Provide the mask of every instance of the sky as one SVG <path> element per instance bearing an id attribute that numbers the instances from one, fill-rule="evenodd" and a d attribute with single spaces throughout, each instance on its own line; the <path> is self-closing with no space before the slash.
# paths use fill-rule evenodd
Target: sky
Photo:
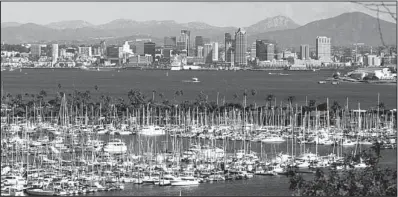
<path id="1" fill-rule="evenodd" d="M 107 23 L 116 19 L 130 19 L 138 21 L 159 20 L 173 20 L 179 23 L 184 23 L 197 21 L 206 23 L 215 26 L 221 26 L 246 27 L 256 23 L 266 18 L 281 15 L 289 17 L 299 25 L 304 25 L 315 20 L 324 19 L 336 16 L 346 12 L 360 11 L 371 15 L 376 16 L 376 12 L 368 9 L 362 5 L 346 2 L 1 2 L 1 22 L 34 23 L 44 25 L 52 22 L 56 22 L 68 20 L 83 20 L 96 25 Z M 395 22 L 389 14 L 383 14 L 380 18 L 391 22 Z"/>

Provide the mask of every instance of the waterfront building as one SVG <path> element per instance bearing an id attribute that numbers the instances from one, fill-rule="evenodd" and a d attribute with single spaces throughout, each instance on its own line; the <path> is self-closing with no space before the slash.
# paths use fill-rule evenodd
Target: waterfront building
<path id="1" fill-rule="evenodd" d="M 100 42 L 100 47 L 101 51 L 100 49 L 100 55 L 104 56 L 105 55 L 107 54 L 106 48 L 107 48 L 105 40 L 104 40 Z"/>
<path id="2" fill-rule="evenodd" d="M 284 68 L 289 66 L 290 65 L 288 61 L 289 60 L 275 60 L 275 59 L 271 61 L 268 60 L 264 61 L 260 61 L 258 62 L 258 66 L 264 68 Z"/>
<path id="3" fill-rule="evenodd" d="M 179 51 L 186 50 L 186 42 L 182 41 L 178 41 L 177 44 L 177 50 Z"/>
<path id="4" fill-rule="evenodd" d="M 225 33 L 224 44 L 226 55 L 225 56 L 225 61 L 227 62 L 231 62 L 231 58 L 230 54 L 232 46 L 232 37 L 230 33 Z"/>
<path id="5" fill-rule="evenodd" d="M 53 63 L 57 62 L 58 58 L 58 44 L 52 44 L 52 59 Z"/>
<path id="6" fill-rule="evenodd" d="M 35 58 L 39 58 L 41 55 L 42 50 L 40 49 L 42 48 L 41 45 L 37 44 L 33 44 L 32 46 L 31 44 L 30 50 L 31 56 Z"/>
<path id="7" fill-rule="evenodd" d="M 188 57 L 186 58 L 187 64 L 188 65 L 197 65 L 204 64 L 205 62 L 204 58 L 202 57 Z"/>
<path id="8" fill-rule="evenodd" d="M 177 45 L 176 37 L 174 36 L 175 37 L 170 37 L 166 36 L 165 38 L 164 36 L 164 47 L 166 48 L 170 48 L 172 49 L 176 47 Z"/>
<path id="9" fill-rule="evenodd" d="M 135 44 L 135 49 L 136 47 L 135 53 L 138 55 L 143 55 L 145 54 L 144 50 L 145 46 L 144 47 L 146 41 L 147 42 L 152 42 L 150 41 L 140 39 L 136 39 Z"/>
<path id="10" fill-rule="evenodd" d="M 81 56 L 90 57 L 92 56 L 92 51 L 91 47 L 78 47 L 78 52 Z"/>
<path id="11" fill-rule="evenodd" d="M 152 60 L 156 59 L 155 58 L 155 50 L 156 46 L 155 43 L 151 42 L 147 42 L 145 43 L 144 44 L 144 54 L 146 55 L 148 54 L 152 56 Z"/>
<path id="12" fill-rule="evenodd" d="M 187 56 L 191 55 L 190 54 L 190 50 L 189 50 L 191 45 L 190 38 L 190 31 L 188 30 L 181 30 L 180 41 L 181 42 L 185 42 L 185 46 L 184 49 L 187 50 Z"/>
<path id="13" fill-rule="evenodd" d="M 323 36 L 318 36 L 316 39 L 316 56 L 318 60 L 326 61 L 331 61 L 331 38 L 330 38 Z"/>
<path id="14" fill-rule="evenodd" d="M 162 50 L 162 54 L 164 58 L 170 58 L 171 57 L 172 49 L 166 48 Z"/>
<path id="15" fill-rule="evenodd" d="M 196 56 L 199 57 L 198 52 L 199 54 L 198 47 L 203 47 L 204 45 L 204 41 L 202 36 L 196 36 L 195 39 L 195 46 Z"/>
<path id="16" fill-rule="evenodd" d="M 259 61 L 263 61 L 267 60 L 266 46 L 264 42 L 261 40 L 256 40 L 256 57 L 257 57 Z"/>
<path id="17" fill-rule="evenodd" d="M 380 57 L 378 57 L 375 55 L 371 55 L 367 54 L 366 56 L 365 54 L 364 62 L 364 66 L 379 66 L 381 65 L 381 61 Z"/>
<path id="18" fill-rule="evenodd" d="M 309 51 L 309 45 L 301 45 L 300 48 L 300 57 L 302 60 L 306 60 L 310 59 L 309 56 L 310 56 Z"/>
<path id="19" fill-rule="evenodd" d="M 204 44 L 204 52 L 203 56 L 205 60 L 205 63 L 211 63 L 212 61 L 212 44 Z"/>
<path id="20" fill-rule="evenodd" d="M 203 56 L 204 51 L 204 47 L 202 46 L 198 46 L 197 49 L 197 57 L 202 58 Z"/>
<path id="21" fill-rule="evenodd" d="M 219 59 L 223 62 L 225 62 L 225 51 L 220 51 L 219 54 Z"/>
<path id="22" fill-rule="evenodd" d="M 266 60 L 271 61 L 275 58 L 274 57 L 275 45 L 270 43 L 266 43 L 265 46 Z"/>
<path id="23" fill-rule="evenodd" d="M 217 42 L 213 42 L 212 45 L 212 59 L 213 63 L 214 61 L 218 61 L 218 44 Z"/>
<path id="24" fill-rule="evenodd" d="M 256 42 L 253 42 L 251 46 L 250 57 L 251 60 L 254 60 L 256 57 Z"/>
<path id="25" fill-rule="evenodd" d="M 107 54 L 106 54 L 108 58 L 119 58 L 119 47 L 115 46 L 109 46 L 108 48 L 107 46 L 106 52 L 107 50 Z"/>
<path id="26" fill-rule="evenodd" d="M 125 45 L 124 43 L 122 53 L 127 54 L 131 54 L 132 52 L 132 50 L 130 46 L 128 41 L 125 41 Z"/>
<path id="27" fill-rule="evenodd" d="M 246 52 L 247 50 L 247 36 L 246 32 L 243 28 L 239 28 L 237 32 L 235 34 L 235 64 L 239 66 L 247 66 Z"/>

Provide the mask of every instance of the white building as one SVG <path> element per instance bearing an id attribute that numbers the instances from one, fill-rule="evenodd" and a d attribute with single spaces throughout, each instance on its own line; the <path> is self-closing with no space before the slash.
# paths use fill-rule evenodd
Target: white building
<path id="1" fill-rule="evenodd" d="M 217 42 L 213 42 L 212 45 L 213 50 L 212 51 L 212 61 L 218 61 L 219 57 L 218 59 L 218 44 Z"/>
<path id="2" fill-rule="evenodd" d="M 92 52 L 91 47 L 79 47 L 78 49 L 78 53 L 83 56 L 91 57 L 92 56 Z"/>
<path id="3" fill-rule="evenodd" d="M 55 62 L 57 62 L 58 58 L 58 44 L 53 44 L 52 47 L 52 60 L 53 64 Z"/>
<path id="4" fill-rule="evenodd" d="M 364 65 L 367 66 L 379 66 L 381 65 L 381 61 L 380 57 L 378 57 L 375 55 L 366 55 L 364 59 Z"/>

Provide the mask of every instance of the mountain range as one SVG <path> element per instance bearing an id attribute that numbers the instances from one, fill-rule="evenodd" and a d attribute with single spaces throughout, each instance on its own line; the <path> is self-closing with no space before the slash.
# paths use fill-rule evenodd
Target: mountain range
<path id="1" fill-rule="evenodd" d="M 213 41 L 223 42 L 225 32 L 233 33 L 239 28 L 235 27 L 217 27 L 201 22 L 179 23 L 171 20 L 157 21 L 136 21 L 128 19 L 118 19 L 108 23 L 99 25 L 94 25 L 86 21 L 80 20 L 66 21 L 56 22 L 45 25 L 40 25 L 32 23 L 23 24 L 15 22 L 1 22 L 1 40 L 7 43 L 29 43 L 62 41 L 66 43 L 74 42 L 89 43 L 97 43 L 99 39 L 105 39 L 111 42 L 119 43 L 125 40 L 131 40 L 137 38 L 150 38 L 158 44 L 163 44 L 163 36 L 179 36 L 181 29 L 187 29 L 191 31 L 191 40 L 194 40 L 194 36 L 198 35 L 209 38 Z M 291 19 L 284 16 L 277 16 L 264 19 L 248 27 L 244 27 L 248 35 L 248 44 L 258 39 L 271 39 L 276 41 L 280 46 L 298 46 L 301 44 L 307 44 L 314 45 L 316 36 L 327 36 L 332 38 L 332 45 L 347 45 L 358 42 L 362 42 L 368 45 L 382 45 L 378 27 L 378 22 L 377 18 L 371 16 L 360 12 L 353 12 L 343 14 L 332 18 L 314 21 L 305 25 L 300 26 Z M 386 21 L 380 20 L 380 25 L 383 39 L 386 44 L 396 44 L 396 24 Z"/>

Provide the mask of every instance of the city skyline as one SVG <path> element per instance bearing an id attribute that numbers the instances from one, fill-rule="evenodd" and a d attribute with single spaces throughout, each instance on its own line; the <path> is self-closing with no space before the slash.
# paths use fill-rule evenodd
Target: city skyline
<path id="1" fill-rule="evenodd" d="M 111 3 L 107 2 L 36 2 L 32 3 L 28 2 L 2 2 L 1 14 L 2 22 L 34 23 L 44 25 L 54 22 L 73 20 L 82 20 L 95 25 L 105 24 L 118 19 L 128 19 L 138 21 L 146 21 L 155 20 L 160 21 L 169 20 L 173 20 L 178 23 L 201 22 L 211 25 L 221 27 L 247 27 L 269 17 L 282 16 L 288 17 L 299 25 L 304 25 L 312 21 L 334 17 L 343 13 L 359 11 L 375 17 L 377 16 L 376 12 L 369 10 L 362 5 L 353 3 L 331 2 L 308 2 L 304 3 L 298 2 L 238 2 L 154 2 L 115 2 Z M 395 23 L 389 14 L 381 13 L 380 19 Z M 95 12 L 88 14 L 87 11 L 95 5 Z M 228 10 L 232 14 L 225 13 L 221 15 L 219 10 Z M 139 5 L 140 8 L 131 13 L 131 8 Z M 242 13 L 243 17 L 235 16 L 236 11 Z M 74 10 L 73 15 L 69 14 L 71 10 Z M 241 10 L 242 6 L 248 9 Z M 152 14 L 147 14 L 150 9 Z M 202 14 L 205 9 L 206 14 Z M 36 14 L 38 13 L 47 13 L 45 14 Z M 64 9 L 57 9 L 60 7 Z"/>

